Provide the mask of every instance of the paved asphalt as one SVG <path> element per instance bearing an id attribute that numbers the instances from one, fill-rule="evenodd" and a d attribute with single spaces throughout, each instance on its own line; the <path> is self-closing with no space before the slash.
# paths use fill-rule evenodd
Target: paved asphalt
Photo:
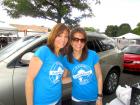
<path id="1" fill-rule="evenodd" d="M 135 83 L 140 82 L 140 71 L 139 73 L 137 72 L 138 73 L 128 72 L 123 72 L 120 77 L 120 83 L 118 83 L 122 86 L 128 85 L 131 86 L 134 84 L 137 84 Z M 107 105 L 105 104 L 108 103 L 115 98 L 116 98 L 115 92 L 114 94 L 110 95 L 105 95 L 103 99 L 103 105 Z M 70 99 L 62 103 L 62 105 L 71 105 L 71 103 Z"/>

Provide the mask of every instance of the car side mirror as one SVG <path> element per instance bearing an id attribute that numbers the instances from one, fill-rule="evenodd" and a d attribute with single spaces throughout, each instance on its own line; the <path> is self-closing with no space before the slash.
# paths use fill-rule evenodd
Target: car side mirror
<path id="1" fill-rule="evenodd" d="M 35 53 L 29 52 L 27 53 L 26 53 L 22 56 L 21 61 L 21 63 L 26 64 L 28 65 L 30 61 L 34 54 Z"/>

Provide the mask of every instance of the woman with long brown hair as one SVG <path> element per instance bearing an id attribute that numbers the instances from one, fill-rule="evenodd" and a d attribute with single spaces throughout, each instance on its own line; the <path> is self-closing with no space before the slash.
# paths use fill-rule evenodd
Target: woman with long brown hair
<path id="1" fill-rule="evenodd" d="M 63 57 L 64 52 L 66 48 L 69 36 L 69 28 L 65 25 L 61 23 L 60 23 L 56 25 L 55 25 L 50 34 L 47 41 L 47 44 L 40 47 L 35 53 L 33 57 L 30 62 L 28 71 L 27 75 L 26 84 L 26 95 L 27 105 L 61 105 L 62 87 L 61 80 L 64 70 L 64 68 L 62 64 L 61 65 L 61 61 Z"/>
<path id="2" fill-rule="evenodd" d="M 64 65 L 65 65 L 66 69 L 70 71 L 72 82 L 72 104 L 75 105 L 102 105 L 102 75 L 100 66 L 99 61 L 99 57 L 97 53 L 95 51 L 89 50 L 88 49 L 86 45 L 87 40 L 87 36 L 86 33 L 83 28 L 77 27 L 78 28 L 74 28 L 71 32 L 70 39 L 70 45 L 68 51 L 68 56 L 65 57 L 63 61 Z M 64 81 L 68 80 L 68 78 L 63 78 L 63 82 Z M 68 72 L 65 72 L 65 77 L 67 73 Z"/>

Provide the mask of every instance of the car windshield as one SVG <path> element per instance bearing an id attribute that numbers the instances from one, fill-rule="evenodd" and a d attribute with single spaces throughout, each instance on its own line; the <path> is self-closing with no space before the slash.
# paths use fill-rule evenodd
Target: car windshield
<path id="1" fill-rule="evenodd" d="M 28 36 L 23 38 L 22 38 L 18 40 L 17 41 L 12 43 L 1 49 L 0 50 L 0 61 L 4 60 L 6 58 L 17 51 L 23 47 L 27 45 L 38 38 L 40 36 Z"/>
<path id="2" fill-rule="evenodd" d="M 102 40 L 104 44 L 108 46 L 110 50 L 111 49 L 114 48 L 116 46 L 113 39 L 109 38 L 104 38 L 106 39 Z"/>
<path id="3" fill-rule="evenodd" d="M 140 54 L 140 46 L 129 46 L 127 47 L 122 50 L 124 53 L 133 54 Z"/>

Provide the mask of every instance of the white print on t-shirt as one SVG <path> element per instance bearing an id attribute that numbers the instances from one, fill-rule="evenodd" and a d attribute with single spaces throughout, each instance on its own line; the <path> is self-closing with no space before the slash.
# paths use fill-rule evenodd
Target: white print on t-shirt
<path id="1" fill-rule="evenodd" d="M 51 68 L 49 73 L 50 81 L 51 81 L 55 84 L 59 82 L 61 79 L 62 75 L 64 71 L 63 66 L 60 62 L 57 62 L 53 64 Z"/>
<path id="2" fill-rule="evenodd" d="M 77 80 L 80 85 L 84 85 L 90 82 L 92 77 L 92 71 L 90 67 L 86 65 L 82 64 L 75 66 L 72 71 L 73 79 Z"/>

